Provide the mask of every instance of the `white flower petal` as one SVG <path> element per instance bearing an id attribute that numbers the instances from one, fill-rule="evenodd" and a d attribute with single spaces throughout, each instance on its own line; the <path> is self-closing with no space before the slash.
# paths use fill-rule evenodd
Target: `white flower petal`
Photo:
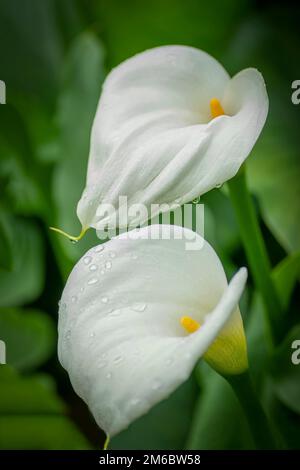
<path id="1" fill-rule="evenodd" d="M 225 275 L 220 261 L 210 245 L 194 233 L 193 237 L 202 242 L 202 249 L 197 251 L 186 251 L 186 241 L 192 235 L 191 231 L 178 227 L 168 227 L 173 235 L 172 240 L 149 239 L 149 234 L 157 236 L 160 226 L 150 226 L 135 232 L 135 237 L 125 234 L 89 251 L 77 264 L 70 275 L 61 300 L 59 316 L 59 357 L 63 366 L 68 372 L 75 390 L 89 406 L 97 422 L 108 434 L 113 435 L 120 431 L 158 402 L 169 395 L 179 384 L 186 380 L 198 359 L 206 352 L 219 333 L 226 339 L 232 335 L 238 338 L 236 345 L 239 363 L 233 366 L 242 369 L 247 362 L 242 322 L 238 309 L 238 302 L 246 280 L 246 270 L 241 270 L 228 287 Z M 180 324 L 180 317 L 188 315 L 202 323 L 200 329 L 189 336 Z M 226 341 L 214 357 L 218 367 L 226 369 Z M 230 373 L 239 373 L 229 365 Z"/>
<path id="2" fill-rule="evenodd" d="M 244 70 L 231 79 L 219 63 L 203 51 L 183 46 L 165 46 L 141 53 L 126 61 L 111 72 L 106 79 L 93 126 L 86 188 L 77 208 L 78 216 L 83 226 L 101 229 L 104 221 L 97 213 L 100 204 L 108 203 L 119 209 L 119 196 L 127 196 L 129 205 L 140 203 L 148 207 L 152 204 L 183 204 L 221 184 L 234 175 L 251 150 L 264 124 L 268 108 L 268 99 L 262 77 L 255 69 Z M 213 97 L 219 99 L 227 115 L 211 120 L 210 101 Z"/>

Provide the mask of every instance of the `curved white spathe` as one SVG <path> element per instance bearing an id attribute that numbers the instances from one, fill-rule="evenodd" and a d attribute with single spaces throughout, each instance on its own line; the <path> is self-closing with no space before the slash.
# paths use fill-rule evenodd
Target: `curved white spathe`
<path id="1" fill-rule="evenodd" d="M 167 396 L 188 378 L 198 359 L 203 355 L 220 372 L 226 374 L 238 374 L 247 369 L 246 343 L 238 303 L 246 282 L 247 272 L 244 267 L 237 273 L 228 286 L 222 264 L 211 246 L 197 235 L 184 228 L 164 226 L 170 230 L 171 240 L 157 239 L 161 226 L 151 226 L 118 237 L 89 251 L 77 264 L 70 275 L 61 299 L 59 315 L 59 358 L 63 366 L 68 372 L 75 391 L 87 403 L 99 426 L 112 436 L 127 427 L 130 423 Z M 187 314 L 202 325 L 195 333 L 188 334 L 180 324 L 180 318 Z M 191 235 L 202 242 L 202 249 L 194 251 L 186 251 L 186 239 L 191 239 Z M 149 239 L 150 232 L 155 239 Z"/>
<path id="2" fill-rule="evenodd" d="M 218 62 L 203 51 L 185 46 L 165 46 L 146 51 L 131 58 L 114 69 L 105 80 L 92 131 L 86 186 L 77 208 L 77 213 L 84 229 L 91 227 L 101 229 L 112 222 L 111 217 L 98 209 L 104 204 L 111 204 L 118 212 L 121 195 L 127 197 L 129 207 L 139 202 L 147 207 L 150 216 L 150 204 L 167 204 L 172 208 L 190 201 L 233 177 L 249 154 L 264 125 L 268 110 L 268 99 L 263 78 L 256 69 L 246 69 L 231 78 Z M 211 98 L 218 98 L 226 114 L 212 119 L 210 108 Z M 143 216 L 129 218 L 130 223 L 144 222 Z"/>

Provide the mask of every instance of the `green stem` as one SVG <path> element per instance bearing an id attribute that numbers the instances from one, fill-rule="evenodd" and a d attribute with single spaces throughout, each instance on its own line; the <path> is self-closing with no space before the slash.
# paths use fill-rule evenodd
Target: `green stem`
<path id="1" fill-rule="evenodd" d="M 249 190 L 248 191 L 245 167 L 245 164 L 236 176 L 228 182 L 230 196 L 235 212 L 242 240 L 252 275 L 257 288 L 261 294 L 265 308 L 266 322 L 268 332 L 272 346 L 281 340 L 281 326 L 282 310 L 278 295 L 271 277 L 271 268 L 267 252 Z"/>
<path id="2" fill-rule="evenodd" d="M 227 376 L 226 379 L 232 387 L 244 411 L 257 449 L 264 450 L 275 449 L 277 448 L 274 436 L 267 418 L 258 399 L 248 372 L 234 376 Z"/>

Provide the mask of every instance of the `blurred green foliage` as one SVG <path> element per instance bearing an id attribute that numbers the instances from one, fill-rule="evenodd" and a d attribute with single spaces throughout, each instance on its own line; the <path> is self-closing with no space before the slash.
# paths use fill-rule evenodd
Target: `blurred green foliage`
<path id="1" fill-rule="evenodd" d="M 250 360 L 257 387 L 269 412 L 281 430 L 283 446 L 299 449 L 300 413 L 300 369 L 290 363 L 291 341 L 300 337 L 299 323 L 300 169 L 298 138 L 299 109 L 291 103 L 291 82 L 300 76 L 298 55 L 299 47 L 298 25 L 299 7 L 285 3 L 238 0 L 150 0 L 143 2 L 136 0 L 29 0 L 0 0 L 0 79 L 7 83 L 7 105 L 0 105 L 0 337 L 6 342 L 8 366 L 0 366 L 0 448 L 70 449 L 99 447 L 104 438 L 85 407 L 75 395 L 57 360 L 56 341 L 57 303 L 65 281 L 76 260 L 97 240 L 92 230 L 81 243 L 74 245 L 47 230 L 49 225 L 58 226 L 73 234 L 80 230 L 76 215 L 76 203 L 83 189 L 87 163 L 90 131 L 102 84 L 108 70 L 126 58 L 144 49 L 165 44 L 186 44 L 200 48 L 215 56 L 233 74 L 247 66 L 257 67 L 264 75 L 270 98 L 270 111 L 266 128 L 249 158 L 249 181 L 272 262 L 278 291 L 286 307 L 286 339 L 276 352 L 271 363 L 267 358 L 267 345 L 263 327 L 261 299 L 250 282 L 242 303 L 248 335 Z M 112 448 L 179 449 L 184 447 L 212 449 L 251 448 L 253 443 L 240 407 L 228 384 L 202 363 L 194 376 L 167 400 L 158 405 L 112 441 Z M 211 192 L 203 198 L 206 206 L 206 238 L 212 243 L 225 265 L 228 275 L 246 262 L 235 220 L 225 187 Z"/>

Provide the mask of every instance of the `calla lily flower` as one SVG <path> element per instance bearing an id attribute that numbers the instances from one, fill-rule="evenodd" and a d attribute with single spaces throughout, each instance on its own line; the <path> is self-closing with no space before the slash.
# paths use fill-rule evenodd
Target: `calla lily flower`
<path id="1" fill-rule="evenodd" d="M 238 304 L 246 282 L 247 272 L 245 268 L 240 269 L 228 285 L 221 262 L 211 246 L 198 235 L 182 227 L 153 225 L 121 235 L 88 251 L 74 268 L 68 280 L 61 299 L 59 314 L 59 338 L 58 349 L 60 362 L 67 371 L 75 391 L 88 405 L 98 424 L 108 435 L 112 436 L 124 429 L 133 421 L 171 393 L 188 378 L 199 358 L 203 356 L 210 365 L 223 375 L 243 373 L 248 367 L 245 335 Z M 185 243 L 192 235 L 202 242 L 202 249 L 194 251 L 185 250 Z M 159 238 L 160 230 L 170 229 L 171 239 L 167 241 Z"/>
<path id="2" fill-rule="evenodd" d="M 156 209 L 157 213 L 172 209 L 191 201 L 213 188 L 221 185 L 234 176 L 251 151 L 264 125 L 268 110 L 268 99 L 263 77 L 256 69 L 248 68 L 231 78 L 219 62 L 203 51 L 185 46 L 165 46 L 146 51 L 127 60 L 114 69 L 106 78 L 92 129 L 86 186 L 77 208 L 77 213 L 82 225 L 82 234 L 90 227 L 101 229 L 113 224 L 112 216 L 101 210 L 103 204 L 113 205 L 117 215 L 120 208 L 120 196 L 127 197 L 127 205 L 143 204 L 153 216 L 158 215 L 150 211 L 150 205 L 165 205 Z M 143 213 L 129 217 L 129 224 L 143 223 Z"/>

